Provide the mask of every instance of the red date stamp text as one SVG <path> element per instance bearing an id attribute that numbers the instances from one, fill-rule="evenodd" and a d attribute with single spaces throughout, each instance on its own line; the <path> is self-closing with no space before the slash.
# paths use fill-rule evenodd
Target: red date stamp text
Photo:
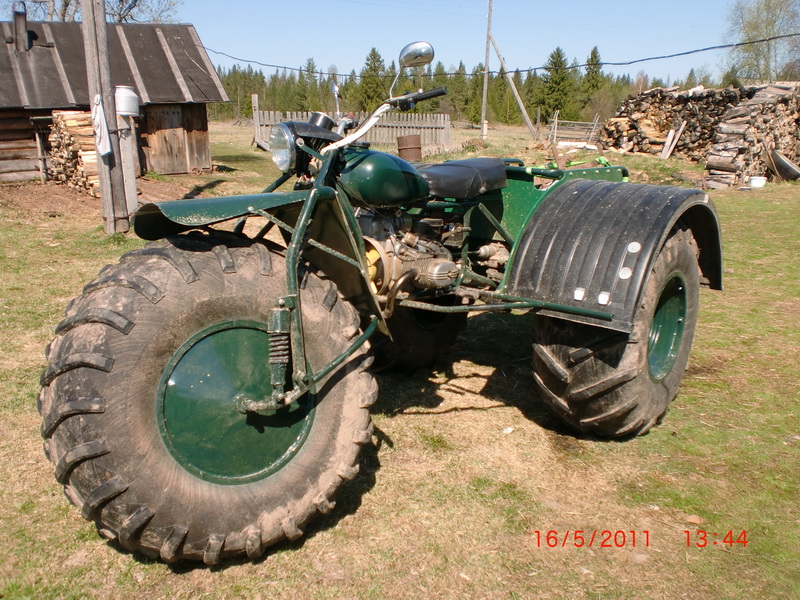
<path id="1" fill-rule="evenodd" d="M 535 530 L 534 535 L 537 547 L 546 547 L 553 548 L 560 547 L 591 548 L 595 547 L 602 548 L 633 548 L 650 546 L 650 530 L 589 530 L 545 531 Z"/>

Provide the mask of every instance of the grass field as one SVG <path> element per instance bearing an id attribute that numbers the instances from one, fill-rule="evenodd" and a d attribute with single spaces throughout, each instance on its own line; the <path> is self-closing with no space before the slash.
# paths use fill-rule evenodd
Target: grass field
<path id="1" fill-rule="evenodd" d="M 379 377 L 380 397 L 374 408 L 376 444 L 364 450 L 359 478 L 343 489 L 334 512 L 315 521 L 303 539 L 273 548 L 259 562 L 234 561 L 213 569 L 183 565 L 171 566 L 128 553 L 102 538 L 65 498 L 42 451 L 36 400 L 44 350 L 66 304 L 101 267 L 142 243 L 127 236 L 104 237 L 95 205 L 74 211 L 20 201 L 43 194 L 34 183 L 28 188 L 0 186 L 0 481 L 0 599 L 157 598 L 340 599 L 463 598 L 800 598 L 800 383 L 800 244 L 800 186 L 770 183 L 764 190 L 711 192 L 722 222 L 725 258 L 725 292 L 703 291 L 697 338 L 684 384 L 664 422 L 647 435 L 627 442 L 600 442 L 572 435 L 551 418 L 532 392 L 528 315 L 480 315 L 472 317 L 454 352 L 432 371 Z M 216 126 L 212 129 L 214 162 L 222 167 L 209 176 L 168 178 L 168 185 L 224 194 L 259 190 L 268 184 L 269 158 L 248 148 L 249 129 Z M 683 162 L 622 156 L 635 176 L 659 183 L 699 177 L 700 172 Z M 481 150 L 498 155 L 516 154 L 534 162 L 542 158 L 525 146 L 524 135 L 505 131 L 503 141 Z"/>

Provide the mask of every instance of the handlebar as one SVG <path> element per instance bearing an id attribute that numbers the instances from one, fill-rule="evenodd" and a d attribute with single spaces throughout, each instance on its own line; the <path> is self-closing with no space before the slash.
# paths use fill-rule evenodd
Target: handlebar
<path id="1" fill-rule="evenodd" d="M 406 94 L 405 95 L 390 99 L 387 102 L 393 107 L 402 111 L 412 109 L 417 102 L 448 94 L 446 87 L 440 87 L 432 90 L 418 92 Z"/>
<path id="2" fill-rule="evenodd" d="M 428 99 L 447 94 L 445 86 L 431 90 L 411 93 L 387 100 L 380 106 L 362 123 L 360 127 L 345 137 L 338 141 L 328 145 L 321 149 L 320 153 L 324 155 L 329 152 L 346 146 L 356 141 L 366 134 L 379 120 L 383 114 L 395 108 L 402 111 L 411 109 L 419 101 Z"/>

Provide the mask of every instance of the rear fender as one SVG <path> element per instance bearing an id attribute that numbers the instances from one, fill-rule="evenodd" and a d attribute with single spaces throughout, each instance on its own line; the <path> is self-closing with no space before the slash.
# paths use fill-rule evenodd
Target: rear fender
<path id="1" fill-rule="evenodd" d="M 500 289 L 512 295 L 579 308 L 589 308 L 614 313 L 611 322 L 544 309 L 544 314 L 630 333 L 633 329 L 637 310 L 656 257 L 672 228 L 679 220 L 683 220 L 692 231 L 700 252 L 698 259 L 703 283 L 714 289 L 722 289 L 722 264 L 721 239 L 718 220 L 713 204 L 704 192 L 693 189 L 600 181 L 574 180 L 557 187 L 543 199 L 520 234 L 514 246 L 506 276 Z"/>

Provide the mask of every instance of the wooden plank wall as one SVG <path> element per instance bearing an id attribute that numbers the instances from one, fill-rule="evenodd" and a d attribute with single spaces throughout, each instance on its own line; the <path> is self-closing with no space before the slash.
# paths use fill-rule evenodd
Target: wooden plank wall
<path id="1" fill-rule="evenodd" d="M 194 172 L 211 169 L 210 146 L 206 108 L 206 104 L 154 104 L 144 106 L 145 117 L 140 142 L 147 162 L 147 170 L 162 174 L 173 174 Z"/>
<path id="2" fill-rule="evenodd" d="M 412 134 L 420 134 L 423 149 L 437 151 L 449 149 L 451 144 L 451 126 L 449 114 L 440 114 L 389 113 L 384 115 L 381 121 L 369 131 L 363 140 L 378 146 L 396 146 L 396 137 Z M 306 121 L 310 118 L 311 112 L 294 112 L 266 111 L 254 110 L 254 134 L 256 141 L 267 142 L 270 127 L 277 123 L 287 121 Z M 369 113 L 361 112 L 354 116 L 362 123 Z"/>
<path id="3" fill-rule="evenodd" d="M 36 115 L 30 111 L 21 109 L 17 110 L 0 110 L 0 182 L 21 181 L 40 178 L 40 168 L 39 153 L 34 128 L 31 117 Z"/>

